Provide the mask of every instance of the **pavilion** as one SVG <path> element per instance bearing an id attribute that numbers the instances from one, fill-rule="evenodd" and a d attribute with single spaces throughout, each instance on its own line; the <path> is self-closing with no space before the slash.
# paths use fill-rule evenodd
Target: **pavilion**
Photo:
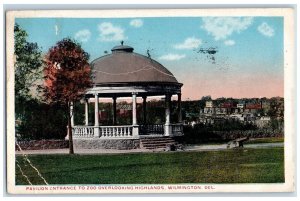
<path id="1" fill-rule="evenodd" d="M 74 125 L 74 117 L 72 121 L 74 148 L 106 148 L 129 149 L 138 148 L 142 147 L 141 142 L 142 139 L 157 138 L 163 138 L 168 139 L 183 135 L 183 131 L 181 111 L 181 88 L 183 84 L 179 83 L 171 72 L 159 63 L 152 59 L 150 55 L 144 56 L 133 52 L 134 48 L 122 44 L 111 49 L 112 53 L 95 59 L 91 64 L 93 75 L 93 87 L 88 89 L 84 95 L 85 111 L 85 125 Z M 164 124 L 146 124 L 147 112 L 147 98 L 153 96 L 165 96 L 165 120 Z M 132 98 L 132 125 L 117 125 L 117 99 L 123 97 Z M 109 126 L 105 126 L 99 125 L 99 98 L 112 98 L 113 108 L 113 125 Z M 177 96 L 177 109 L 178 117 L 177 122 L 171 122 L 171 99 L 173 95 Z M 89 118 L 88 113 L 89 103 L 89 99 L 94 99 L 95 108 L 94 112 L 95 118 L 94 126 L 89 125 Z M 137 98 L 142 98 L 143 102 L 143 120 L 140 122 L 137 121 Z"/>

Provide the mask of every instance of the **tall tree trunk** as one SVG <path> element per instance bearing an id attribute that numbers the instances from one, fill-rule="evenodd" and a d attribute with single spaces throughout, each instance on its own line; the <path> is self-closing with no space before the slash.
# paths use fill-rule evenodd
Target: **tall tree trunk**
<path id="1" fill-rule="evenodd" d="M 74 154 L 73 141 L 72 131 L 71 118 L 70 103 L 68 105 L 68 128 L 69 144 L 69 154 Z"/>

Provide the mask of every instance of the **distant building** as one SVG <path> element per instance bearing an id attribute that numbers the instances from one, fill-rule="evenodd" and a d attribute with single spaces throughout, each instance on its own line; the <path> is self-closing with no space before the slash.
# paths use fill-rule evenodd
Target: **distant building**
<path id="1" fill-rule="evenodd" d="M 240 103 L 239 104 L 238 103 L 236 107 L 242 109 L 244 108 L 244 104 Z"/>
<path id="2" fill-rule="evenodd" d="M 262 104 L 260 103 L 249 103 L 245 105 L 245 109 L 244 111 L 248 113 L 256 113 L 260 110 L 262 109 Z"/>
<path id="3" fill-rule="evenodd" d="M 271 120 L 271 117 L 267 116 L 265 116 L 261 117 L 261 118 L 256 120 L 255 123 L 257 127 L 262 128 L 268 125 Z"/>
<path id="4" fill-rule="evenodd" d="M 257 125 L 259 127 L 263 127 L 267 125 L 271 121 L 271 117 L 266 115 L 270 108 L 277 111 L 276 115 L 278 119 L 283 116 L 284 102 L 280 99 L 273 99 L 273 105 L 268 101 L 261 100 L 257 99 L 257 100 L 252 99 L 247 101 L 241 100 L 237 104 L 232 101 L 226 102 L 224 101 L 217 105 L 214 101 L 211 100 L 206 102 L 204 109 L 200 109 L 199 122 L 206 124 L 213 124 L 219 122 L 224 122 L 227 120 L 234 120 L 242 122 L 248 125 L 248 123 Z"/>
<path id="5" fill-rule="evenodd" d="M 229 113 L 230 111 L 230 109 L 228 108 L 221 107 L 217 107 L 216 109 L 215 107 L 215 112 L 216 110 L 215 114 L 220 115 L 225 115 Z"/>
<path id="6" fill-rule="evenodd" d="M 208 108 L 212 108 L 213 106 L 213 101 L 206 101 L 206 106 L 204 107 Z"/>
<path id="7" fill-rule="evenodd" d="M 231 117 L 230 118 L 241 121 L 244 121 L 245 120 L 245 116 L 244 118 L 243 114 L 233 114 L 229 116 Z"/>
<path id="8" fill-rule="evenodd" d="M 254 123 L 254 122 L 256 119 L 255 115 L 252 113 L 245 113 L 243 114 L 244 120 L 244 122 L 250 123 Z"/>
<path id="9" fill-rule="evenodd" d="M 222 108 L 233 108 L 237 106 L 233 103 L 229 102 L 224 102 L 226 103 L 221 103 L 220 106 Z"/>

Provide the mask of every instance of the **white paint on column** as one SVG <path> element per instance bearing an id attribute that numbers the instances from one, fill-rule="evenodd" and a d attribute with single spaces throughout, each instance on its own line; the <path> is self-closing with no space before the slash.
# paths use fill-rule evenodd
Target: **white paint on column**
<path id="1" fill-rule="evenodd" d="M 99 126 L 99 103 L 98 94 L 95 94 L 95 121 L 94 125 L 97 126 Z"/>
<path id="2" fill-rule="evenodd" d="M 133 125 L 137 125 L 136 109 L 136 95 L 134 92 L 132 95 L 132 121 Z"/>
<path id="3" fill-rule="evenodd" d="M 71 123 L 72 128 L 75 124 L 74 121 L 74 104 L 72 101 L 70 105 L 70 109 Z"/>
<path id="4" fill-rule="evenodd" d="M 170 124 L 170 110 L 171 106 L 170 101 L 171 103 L 171 97 L 170 95 L 166 95 L 165 102 L 166 100 L 166 107 L 165 111 L 166 119 L 165 124 L 168 125 Z"/>
<path id="5" fill-rule="evenodd" d="M 88 125 L 89 119 L 88 114 L 88 110 L 89 106 L 88 103 L 88 99 L 86 99 L 85 102 L 85 125 Z"/>

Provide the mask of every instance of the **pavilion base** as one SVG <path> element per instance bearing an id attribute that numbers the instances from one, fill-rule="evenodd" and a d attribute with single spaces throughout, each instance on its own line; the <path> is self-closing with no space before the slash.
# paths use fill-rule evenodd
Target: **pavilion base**
<path id="1" fill-rule="evenodd" d="M 88 139 L 73 139 L 73 145 L 75 150 L 82 149 L 116 149 L 120 150 L 139 149 L 140 147 L 140 140 L 138 139 L 107 139 L 92 138 Z"/>

